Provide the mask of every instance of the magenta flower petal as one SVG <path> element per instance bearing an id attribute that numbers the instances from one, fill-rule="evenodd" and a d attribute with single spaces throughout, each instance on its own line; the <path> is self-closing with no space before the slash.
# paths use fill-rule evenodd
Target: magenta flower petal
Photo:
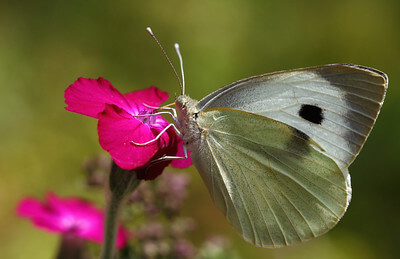
<path id="1" fill-rule="evenodd" d="M 35 215 L 39 213 L 43 210 L 43 205 L 38 201 L 34 198 L 26 198 L 20 202 L 17 208 L 17 211 L 18 215 L 22 216 Z"/>
<path id="2" fill-rule="evenodd" d="M 172 160 L 171 165 L 172 167 L 177 168 L 186 168 L 193 164 L 193 163 L 190 157 L 190 150 L 187 150 L 187 152 L 188 158 L 186 159 Z M 181 139 L 178 143 L 177 147 L 177 151 L 176 156 L 183 157 L 184 157 L 183 146 L 183 142 Z"/>
<path id="3" fill-rule="evenodd" d="M 129 231 L 121 226 L 119 226 L 117 231 L 116 244 L 117 248 L 120 249 L 126 246 L 129 238 Z"/>
<path id="4" fill-rule="evenodd" d="M 144 143 L 155 138 L 156 136 L 148 125 L 135 118 L 124 110 L 112 105 L 106 105 L 105 109 L 99 116 L 98 129 L 99 141 L 102 148 L 109 152 L 116 164 L 123 169 L 129 170 L 146 165 L 156 153 L 158 149 L 157 142 L 142 146 L 135 145 L 131 143 L 132 141 L 138 143 Z"/>
<path id="5" fill-rule="evenodd" d="M 17 206 L 17 212 L 20 217 L 28 218 L 38 227 L 46 230 L 52 232 L 73 234 L 81 238 L 99 243 L 102 243 L 103 237 L 104 212 L 88 203 L 77 198 L 60 198 L 53 194 L 48 194 L 44 203 L 32 198 L 23 199 Z M 117 236 L 117 244 L 118 248 L 121 248 L 127 244 L 127 231 L 120 225 Z"/>
<path id="6" fill-rule="evenodd" d="M 159 107 L 162 103 L 168 99 L 168 93 L 164 92 L 153 86 L 145 89 L 128 93 L 123 95 L 112 86 L 110 82 L 102 78 L 96 79 L 88 79 L 80 78 L 67 88 L 65 92 L 65 101 L 67 105 L 66 109 L 70 111 L 90 116 L 99 119 L 98 124 L 98 129 L 99 141 L 102 148 L 109 152 L 116 164 L 121 168 L 127 170 L 137 169 L 139 179 L 152 179 L 161 173 L 164 167 L 171 163 L 171 161 L 167 161 L 156 163 L 151 163 L 165 156 L 175 156 L 177 151 L 178 137 L 173 128 L 168 129 L 161 137 L 152 143 L 143 146 L 137 145 L 131 142 L 144 143 L 155 139 L 163 129 L 169 125 L 169 121 L 158 115 L 154 115 L 155 111 L 152 107 Z M 179 168 L 188 167 L 191 163 L 190 159 L 183 161 L 177 161 L 173 162 L 174 166 Z"/>
<path id="7" fill-rule="evenodd" d="M 159 149 L 152 159 L 153 160 L 160 158 L 163 156 L 175 156 L 177 152 L 177 147 L 176 143 L 178 142 L 178 137 L 173 129 L 169 128 L 164 135 L 163 133 L 161 144 L 163 142 L 163 147 Z M 138 179 L 146 180 L 153 180 L 163 172 L 164 168 L 172 162 L 169 160 L 161 162 L 155 163 L 147 167 L 140 170 L 136 170 Z M 168 136 L 168 139 L 165 137 Z"/>
<path id="8" fill-rule="evenodd" d="M 96 79 L 92 79 L 80 78 L 68 87 L 65 91 L 64 95 L 66 104 L 68 105 L 65 109 L 69 111 L 74 112 L 96 118 L 98 118 L 98 114 L 104 110 L 106 104 L 113 104 L 126 110 L 130 110 L 132 109 L 123 95 L 116 89 L 112 85 L 108 80 L 101 78 Z"/>
<path id="9" fill-rule="evenodd" d="M 58 223 L 57 211 L 53 210 L 51 207 L 47 207 L 35 199 L 33 198 L 26 198 L 20 202 L 17 208 L 17 212 L 19 216 L 31 218 L 33 224 L 38 227 L 46 230 L 52 232 L 63 232 L 64 228 Z"/>
<path id="10" fill-rule="evenodd" d="M 136 105 L 145 106 L 142 104 L 145 104 L 149 106 L 158 107 L 162 104 L 161 103 L 167 100 L 169 96 L 167 92 L 164 92 L 160 90 L 154 86 L 149 87 L 149 88 L 124 94 L 124 97 L 131 103 L 138 104 Z"/>

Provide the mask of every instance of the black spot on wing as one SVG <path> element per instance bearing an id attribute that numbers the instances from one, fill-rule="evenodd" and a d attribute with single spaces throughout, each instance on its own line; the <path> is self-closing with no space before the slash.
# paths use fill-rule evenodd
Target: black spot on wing
<path id="1" fill-rule="evenodd" d="M 314 105 L 304 104 L 303 104 L 300 109 L 298 113 L 300 117 L 306 120 L 315 124 L 321 124 L 324 118 L 323 114 L 323 110 L 319 107 Z"/>

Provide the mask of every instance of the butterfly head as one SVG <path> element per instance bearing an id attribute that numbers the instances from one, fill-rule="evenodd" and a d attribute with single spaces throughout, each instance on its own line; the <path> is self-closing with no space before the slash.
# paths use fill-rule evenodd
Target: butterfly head
<path id="1" fill-rule="evenodd" d="M 185 114 L 187 115 L 192 114 L 198 112 L 198 108 L 197 107 L 198 101 L 191 98 L 187 95 L 181 95 L 175 98 L 175 105 L 178 113 L 178 117 Z"/>
<path id="2" fill-rule="evenodd" d="M 197 118 L 197 114 L 199 110 L 197 107 L 198 101 L 191 98 L 187 95 L 181 95 L 175 98 L 175 104 L 178 115 L 178 119 L 181 125 L 185 125 L 188 124 L 189 120 Z"/>

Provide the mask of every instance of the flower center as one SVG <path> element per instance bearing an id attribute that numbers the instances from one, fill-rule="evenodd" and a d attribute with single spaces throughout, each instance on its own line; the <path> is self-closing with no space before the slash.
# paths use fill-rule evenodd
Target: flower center
<path id="1" fill-rule="evenodd" d="M 155 112 L 154 110 L 145 109 L 141 109 L 143 110 L 140 110 L 138 115 L 148 115 L 150 116 L 139 116 L 135 118 L 139 120 L 144 124 L 151 125 L 152 125 L 156 123 L 156 115 L 150 115 L 156 113 Z"/>

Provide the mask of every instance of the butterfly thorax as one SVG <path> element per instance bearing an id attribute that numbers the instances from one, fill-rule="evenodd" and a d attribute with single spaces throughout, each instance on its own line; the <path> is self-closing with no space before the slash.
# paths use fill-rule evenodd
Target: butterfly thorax
<path id="1" fill-rule="evenodd" d="M 184 142 L 190 146 L 194 141 L 199 139 L 199 135 L 201 134 L 201 130 L 197 124 L 198 113 L 199 111 L 198 106 L 197 108 L 198 101 L 193 99 L 186 95 L 181 95 L 176 98 L 175 103 L 176 108 L 178 115 L 178 120 L 180 125 L 178 125 L 182 133 Z"/>

